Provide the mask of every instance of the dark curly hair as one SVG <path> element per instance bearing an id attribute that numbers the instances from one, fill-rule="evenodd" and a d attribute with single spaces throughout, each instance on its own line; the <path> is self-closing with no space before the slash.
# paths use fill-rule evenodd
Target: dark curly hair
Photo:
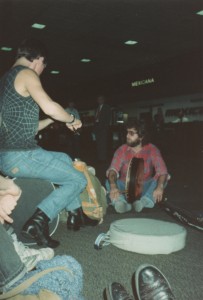
<path id="1" fill-rule="evenodd" d="M 149 143 L 150 139 L 149 129 L 146 124 L 145 122 L 141 122 L 139 121 L 135 118 L 129 118 L 126 124 L 126 129 L 132 129 L 132 128 L 136 130 L 139 137 L 142 138 L 142 145 L 145 145 Z"/>
<path id="2" fill-rule="evenodd" d="M 31 38 L 24 40 L 20 45 L 17 50 L 16 59 L 23 57 L 32 62 L 35 58 L 36 59 L 40 57 L 44 57 L 44 63 L 47 64 L 47 50 L 44 44 L 40 41 L 36 39 L 32 39 Z"/>

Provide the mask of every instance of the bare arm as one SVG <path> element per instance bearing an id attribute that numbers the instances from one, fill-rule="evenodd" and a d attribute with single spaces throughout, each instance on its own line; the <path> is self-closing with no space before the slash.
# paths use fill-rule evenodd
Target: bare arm
<path id="1" fill-rule="evenodd" d="M 33 71 L 28 69 L 22 70 L 19 74 L 18 82 L 22 82 L 24 83 L 23 88 L 21 86 L 21 93 L 25 94 L 30 95 L 39 106 L 45 114 L 51 117 L 52 119 L 60 121 L 66 123 L 69 129 L 73 130 L 72 125 L 76 129 L 81 127 L 82 125 L 81 121 L 77 119 L 75 119 L 73 123 L 69 124 L 73 120 L 73 116 L 66 112 L 62 106 L 58 103 L 52 100 L 49 96 L 44 90 L 41 84 L 41 82 L 38 75 Z"/>
<path id="2" fill-rule="evenodd" d="M 47 119 L 41 120 L 39 122 L 38 131 L 42 130 L 54 122 L 52 119 L 48 118 Z"/>
<path id="3" fill-rule="evenodd" d="M 115 171 L 114 170 L 110 170 L 109 173 L 108 178 L 110 186 L 110 198 L 113 202 L 114 199 L 114 201 L 118 199 L 120 192 L 117 186 L 117 175 Z"/>
<path id="4" fill-rule="evenodd" d="M 157 181 L 157 186 L 153 193 L 153 196 L 156 202 L 159 203 L 161 201 L 162 201 L 164 189 L 164 187 L 167 177 L 167 175 L 163 175 L 159 176 L 159 177 Z"/>

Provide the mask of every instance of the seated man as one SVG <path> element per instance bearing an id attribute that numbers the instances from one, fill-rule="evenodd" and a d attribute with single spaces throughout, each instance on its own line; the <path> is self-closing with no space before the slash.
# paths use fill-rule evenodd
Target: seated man
<path id="1" fill-rule="evenodd" d="M 78 224 L 77 229 L 80 225 L 96 225 L 86 219 L 86 224 L 81 219 L 82 210 L 79 196 L 85 187 L 87 182 L 83 174 L 74 168 L 70 157 L 64 153 L 59 153 L 45 150 L 38 146 L 35 137 L 37 132 L 43 129 L 55 121 L 54 120 L 64 122 L 69 129 L 73 131 L 81 127 L 82 123 L 72 115 L 65 111 L 62 106 L 50 98 L 43 88 L 39 77 L 46 66 L 46 49 L 39 41 L 27 39 L 23 42 L 18 49 L 15 63 L 9 71 L 0 79 L 0 168 L 5 175 L 12 177 L 18 177 L 37 178 L 50 181 L 60 186 L 39 203 L 34 214 L 26 223 L 23 227 L 22 233 L 25 237 L 34 239 L 38 245 L 44 245 L 53 248 L 58 246 L 59 242 L 51 238 L 49 234 L 48 223 L 54 219 L 62 209 L 73 212 L 73 215 L 67 225 L 69 229 L 74 228 L 74 223 Z M 39 121 L 39 109 L 41 109 L 49 118 Z"/>
<path id="2" fill-rule="evenodd" d="M 9 215 L 15 207 L 21 194 L 20 188 L 10 179 L 5 178 L 0 175 L 0 235 L 1 239 L 0 248 L 0 299 L 21 298 L 21 296 L 11 297 L 8 292 L 14 288 L 19 289 L 21 284 L 33 275 L 35 276 L 45 269 L 55 268 L 55 271 L 47 273 L 45 281 L 43 277 L 37 280 L 33 280 L 33 284 L 25 284 L 24 290 L 21 285 L 20 294 L 21 289 L 26 295 L 39 294 L 41 295 L 35 299 L 52 299 L 51 295 L 54 295 L 54 299 L 83 299 L 82 294 L 82 287 L 83 275 L 81 266 L 74 258 L 66 255 L 53 257 L 55 252 L 50 248 L 38 249 L 33 249 L 23 246 L 23 244 L 12 238 L 12 233 L 10 236 L 10 230 L 6 230 L 8 223 L 13 223 L 12 219 Z M 64 268 L 61 270 L 57 270 L 57 268 Z M 60 297 L 56 297 L 57 294 Z"/>
<path id="3" fill-rule="evenodd" d="M 145 125 L 140 123 L 135 120 L 129 120 L 127 127 L 127 136 L 126 143 L 117 149 L 113 157 L 111 164 L 106 173 L 108 180 L 106 183 L 106 187 L 112 204 L 118 213 L 123 213 L 131 210 L 132 206 L 131 204 L 127 203 L 125 193 L 126 178 L 129 164 L 132 158 L 134 157 L 143 159 L 144 163 L 144 170 L 142 186 L 142 191 L 140 199 L 134 201 L 133 205 L 136 212 L 141 212 L 144 207 L 153 208 L 155 204 L 162 200 L 164 190 L 168 177 L 167 169 L 159 150 L 154 145 L 149 143 Z"/>
<path id="4" fill-rule="evenodd" d="M 25 273 L 33 269 L 40 260 L 47 260 L 53 258 L 54 252 L 51 248 L 37 249 L 33 249 L 26 247 L 20 242 L 17 239 L 14 233 L 10 229 L 8 224 L 13 223 L 13 219 L 9 216 L 17 204 L 18 199 L 20 198 L 21 192 L 20 188 L 10 179 L 5 178 L 0 175 L 0 234 L 1 238 L 0 255 L 0 293 L 8 288 L 22 277 L 23 277 Z"/>

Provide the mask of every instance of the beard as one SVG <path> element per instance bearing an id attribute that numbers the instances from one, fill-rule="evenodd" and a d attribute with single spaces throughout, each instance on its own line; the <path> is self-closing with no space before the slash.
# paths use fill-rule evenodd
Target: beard
<path id="1" fill-rule="evenodd" d="M 128 146 L 133 148 L 137 146 L 141 145 L 141 139 L 139 138 L 136 140 L 131 142 L 127 140 L 127 144 Z"/>

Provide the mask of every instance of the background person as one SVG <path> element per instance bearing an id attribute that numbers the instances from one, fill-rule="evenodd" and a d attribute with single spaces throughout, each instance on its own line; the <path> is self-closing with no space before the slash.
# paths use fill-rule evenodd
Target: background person
<path id="1" fill-rule="evenodd" d="M 109 129 L 111 117 L 111 111 L 110 107 L 106 102 L 106 98 L 102 95 L 97 98 L 97 100 L 98 106 L 95 113 L 95 125 L 94 130 L 96 142 L 97 158 L 100 162 L 105 162 L 107 158 L 108 150 L 108 145 Z"/>

